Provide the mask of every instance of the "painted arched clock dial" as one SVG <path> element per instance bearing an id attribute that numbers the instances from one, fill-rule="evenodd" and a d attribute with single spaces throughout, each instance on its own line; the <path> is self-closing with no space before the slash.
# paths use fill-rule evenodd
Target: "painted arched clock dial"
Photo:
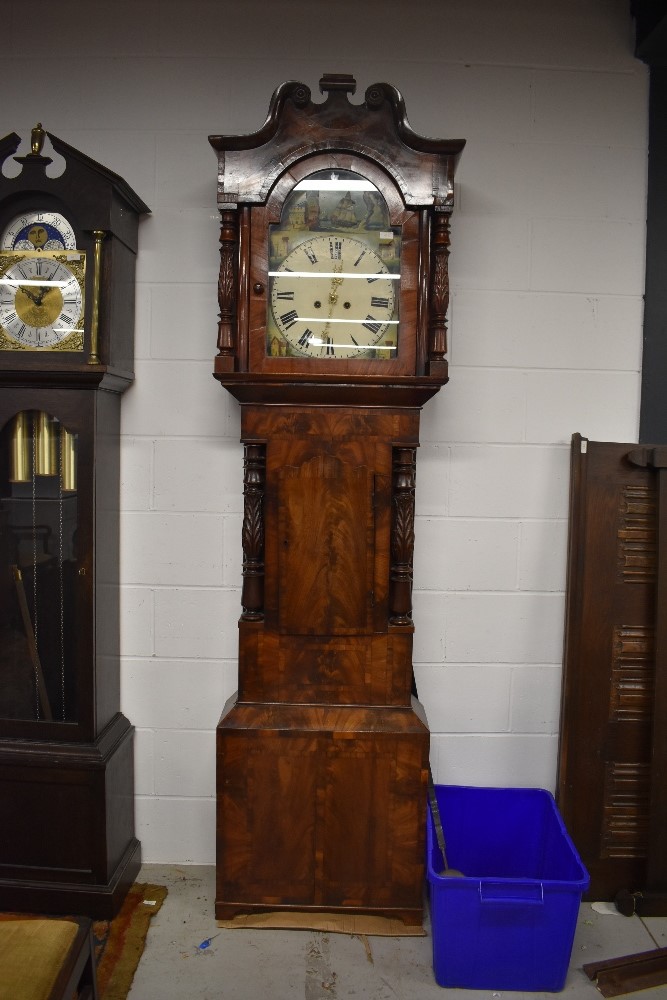
<path id="1" fill-rule="evenodd" d="M 30 251 L 47 251 L 70 250 L 76 248 L 76 238 L 73 228 L 64 216 L 57 212 L 31 211 L 17 216 L 4 231 L 0 244 L 2 249 Z"/>
<path id="2" fill-rule="evenodd" d="M 301 356 L 345 359 L 363 356 L 371 349 L 379 353 L 390 354 L 396 350 L 398 319 L 396 315 L 398 274 L 391 273 L 378 252 L 366 242 L 353 236 L 338 233 L 316 236 L 305 240 L 289 253 L 277 270 L 271 273 L 271 306 L 275 323 L 292 350 Z"/>
<path id="3" fill-rule="evenodd" d="M 0 256 L 0 339 L 5 350 L 56 350 L 60 349 L 79 350 L 83 348 L 84 284 L 84 254 L 36 253 L 12 253 Z"/>

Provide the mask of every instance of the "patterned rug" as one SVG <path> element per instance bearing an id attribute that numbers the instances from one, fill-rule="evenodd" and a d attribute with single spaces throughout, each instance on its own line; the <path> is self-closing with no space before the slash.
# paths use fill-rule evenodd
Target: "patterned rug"
<path id="1" fill-rule="evenodd" d="M 117 915 L 111 920 L 93 921 L 93 940 L 97 972 L 99 1000 L 125 1000 L 144 949 L 150 920 L 161 907 L 167 895 L 167 887 L 140 883 L 133 883 Z M 0 912 L 0 921 L 32 917 L 38 915 Z"/>
<path id="2" fill-rule="evenodd" d="M 98 983 L 99 1000 L 125 1000 L 129 991 L 144 948 L 150 920 L 160 908 L 167 895 L 167 887 L 139 883 L 135 883 L 130 889 L 119 912 L 111 921 L 106 920 L 94 921 L 93 930 Z"/>

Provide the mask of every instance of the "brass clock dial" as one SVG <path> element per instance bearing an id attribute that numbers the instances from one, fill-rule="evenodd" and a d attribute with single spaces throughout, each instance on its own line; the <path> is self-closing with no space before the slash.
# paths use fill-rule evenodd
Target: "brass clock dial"
<path id="1" fill-rule="evenodd" d="M 44 251 L 70 250 L 76 248 L 76 237 L 72 227 L 65 217 L 58 213 L 53 212 L 29 211 L 15 217 L 3 233 L 0 242 L 0 248 L 5 249 L 31 251 L 35 250 Z"/>
<path id="2" fill-rule="evenodd" d="M 47 252 L 19 253 L 0 253 L 0 350 L 33 350 L 38 351 L 61 350 L 83 350 L 85 256 L 82 252 L 72 253 L 51 253 Z"/>
<path id="3" fill-rule="evenodd" d="M 276 325 L 291 349 L 298 354 L 310 357 L 347 358 L 364 356 L 370 348 L 388 355 L 395 351 L 398 320 L 394 316 L 397 297 L 394 290 L 401 275 L 392 274 L 376 250 L 360 239 L 342 234 L 317 235 L 300 243 L 284 260 L 277 271 L 271 272 L 271 306 Z"/>

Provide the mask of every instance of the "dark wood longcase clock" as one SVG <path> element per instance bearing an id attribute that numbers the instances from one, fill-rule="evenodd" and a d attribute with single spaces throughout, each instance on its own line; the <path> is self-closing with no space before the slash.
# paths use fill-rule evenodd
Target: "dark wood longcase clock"
<path id="1" fill-rule="evenodd" d="M 0 174 L 0 909 L 84 913 L 103 918 L 115 914 L 140 865 L 140 846 L 134 834 L 133 727 L 119 710 L 119 443 L 121 394 L 133 380 L 134 278 L 139 216 L 148 209 L 121 178 L 49 133 L 50 145 L 64 158 L 65 170 L 52 177 L 41 124 L 32 131 L 30 153 L 16 158 L 21 168 L 14 178 Z M 0 140 L 0 164 L 17 151 L 21 138 L 15 133 Z"/>
<path id="2" fill-rule="evenodd" d="M 325 75 L 319 83 L 326 100 L 314 103 L 307 85 L 286 82 L 274 94 L 265 125 L 247 136 L 210 136 L 219 161 L 218 201 L 221 215 L 220 318 L 214 376 L 242 404 L 242 440 L 245 447 L 242 612 L 239 624 L 239 689 L 224 709 L 217 731 L 217 917 L 277 909 L 373 913 L 421 922 L 429 735 L 422 707 L 412 697 L 412 569 L 416 454 L 421 406 L 447 381 L 446 341 L 449 235 L 455 168 L 465 142 L 427 139 L 410 130 L 399 91 L 384 83 L 368 87 L 363 104 L 350 101 L 356 82 L 348 75 Z"/>

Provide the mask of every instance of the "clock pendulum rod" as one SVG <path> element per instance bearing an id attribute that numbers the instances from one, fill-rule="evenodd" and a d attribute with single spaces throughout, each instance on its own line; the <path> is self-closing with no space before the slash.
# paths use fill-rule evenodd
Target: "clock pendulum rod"
<path id="1" fill-rule="evenodd" d="M 49 720 L 53 718 L 44 679 L 43 673 L 29 612 L 21 570 L 16 564 L 12 567 L 20 610 L 29 650 L 29 654 L 33 665 L 38 703 L 41 707 L 44 717 Z M 39 718 L 39 709 L 36 717 Z"/>

